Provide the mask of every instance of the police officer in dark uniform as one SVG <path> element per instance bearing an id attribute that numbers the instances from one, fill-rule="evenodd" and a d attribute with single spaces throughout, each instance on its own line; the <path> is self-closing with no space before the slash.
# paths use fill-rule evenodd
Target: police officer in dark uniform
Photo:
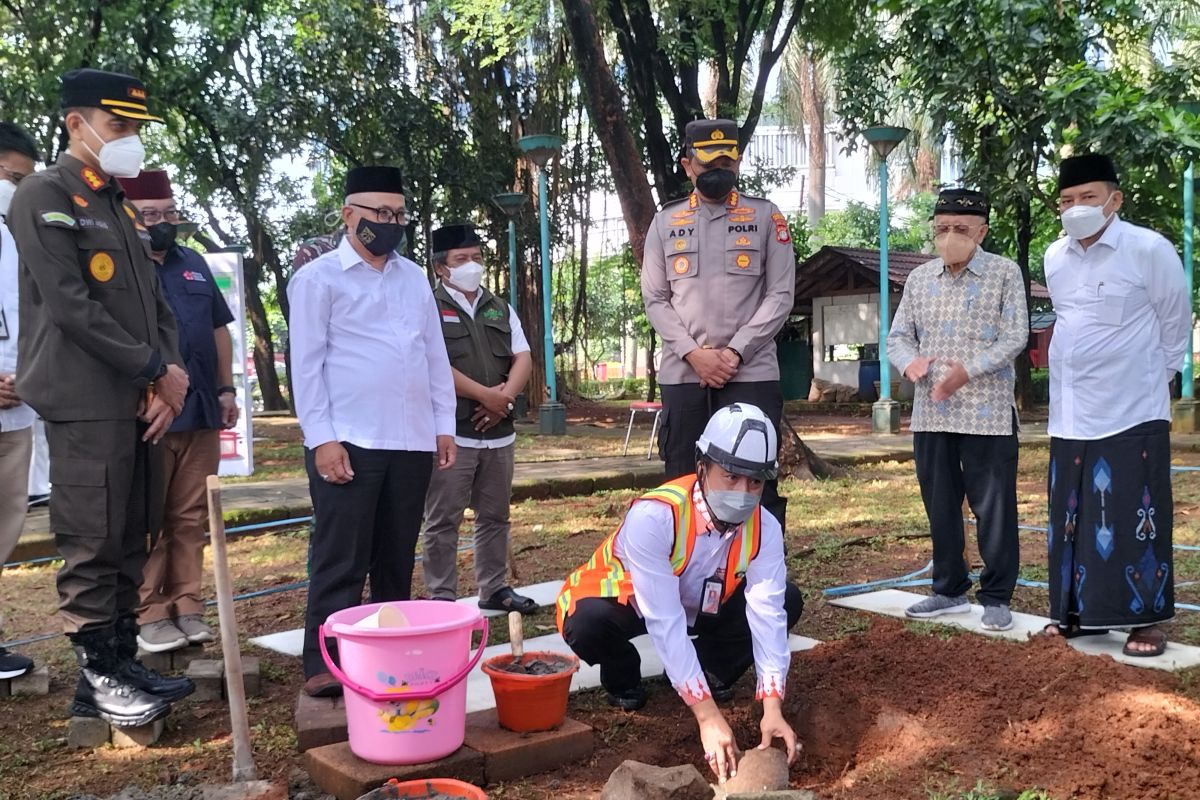
<path id="1" fill-rule="evenodd" d="M 659 443 L 668 479 L 694 472 L 697 441 L 714 411 L 737 402 L 758 406 L 779 428 L 783 407 L 775 340 L 794 304 L 795 258 L 786 219 L 772 201 L 742 194 L 735 188 L 741 161 L 737 124 L 728 118 L 690 121 L 685 130 L 685 153 L 680 162 L 696 188 L 688 197 L 663 206 L 647 231 L 641 276 L 642 292 L 649 321 L 664 341 L 659 377 L 664 409 Z M 787 499 L 779 496 L 775 479 L 765 485 L 761 503 L 783 526 Z"/>
<path id="2" fill-rule="evenodd" d="M 70 144 L 55 165 L 20 182 L 8 219 L 20 254 L 20 321 L 18 393 L 46 420 L 52 480 L 51 528 L 64 563 L 57 576 L 61 615 L 81 669 L 70 714 L 100 717 L 117 726 L 140 726 L 167 714 L 170 704 L 195 688 L 186 678 L 163 678 L 136 660 L 138 594 L 150 533 L 158 529 L 152 514 L 154 447 L 182 408 L 189 381 L 179 352 L 175 319 L 163 295 L 150 254 L 149 234 L 114 178 L 137 176 L 145 154 L 137 134 L 145 121 L 162 121 L 148 112 L 146 87 L 137 79 L 120 74 L 84 68 L 63 75 L 62 109 Z"/>

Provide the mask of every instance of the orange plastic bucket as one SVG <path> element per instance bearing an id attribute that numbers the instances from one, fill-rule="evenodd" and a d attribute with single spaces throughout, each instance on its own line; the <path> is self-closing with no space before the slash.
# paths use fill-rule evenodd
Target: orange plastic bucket
<path id="1" fill-rule="evenodd" d="M 527 664 L 535 659 L 566 666 L 559 671 L 549 675 L 528 675 L 509 672 L 501 668 L 512 663 L 515 658 L 511 655 L 496 656 L 485 661 L 481 668 L 490 678 L 495 698 L 499 724 L 506 729 L 517 732 L 529 732 L 550 730 L 560 726 L 565 718 L 572 677 L 579 667 L 579 660 L 576 656 L 547 651 L 526 652 L 520 661 Z"/>
<path id="2" fill-rule="evenodd" d="M 487 794 L 479 787 L 456 780 L 439 778 L 438 779 L 416 780 L 400 782 L 395 779 L 390 780 L 389 783 L 367 795 L 370 800 L 419 800 L 438 793 L 454 798 L 465 800 L 487 800 Z"/>

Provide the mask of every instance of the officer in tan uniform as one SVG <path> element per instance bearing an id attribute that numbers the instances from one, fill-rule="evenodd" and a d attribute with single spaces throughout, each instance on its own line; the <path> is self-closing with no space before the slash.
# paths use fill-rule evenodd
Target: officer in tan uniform
<path id="1" fill-rule="evenodd" d="M 695 471 L 696 443 L 710 417 L 718 409 L 741 401 L 760 407 L 779 428 L 783 405 L 774 339 L 794 306 L 795 260 L 786 218 L 770 200 L 743 195 L 735 189 L 741 161 L 737 124 L 728 119 L 695 120 L 685 128 L 685 151 L 680 163 L 696 188 L 688 197 L 666 205 L 654 218 L 647 235 L 640 283 L 648 317 L 664 344 L 658 376 L 664 408 L 659 444 L 668 480 Z M 762 505 L 783 524 L 786 505 L 774 479 L 765 485 Z"/>
<path id="2" fill-rule="evenodd" d="M 186 678 L 164 678 L 136 661 L 136 612 L 152 519 L 154 447 L 181 408 L 189 383 L 178 348 L 176 322 L 162 292 L 151 257 L 150 236 L 114 178 L 137 176 L 145 154 L 137 134 L 144 121 L 162 121 L 148 112 L 146 88 L 128 75 L 85 69 L 63 75 L 62 113 L 70 144 L 54 166 L 21 180 L 8 218 L 20 257 L 19 393 L 45 421 L 53 486 L 50 522 L 64 564 L 57 576 L 61 615 L 81 669 L 70 714 L 100 717 L 117 726 L 139 726 L 167 714 L 171 703 L 193 691 Z"/>

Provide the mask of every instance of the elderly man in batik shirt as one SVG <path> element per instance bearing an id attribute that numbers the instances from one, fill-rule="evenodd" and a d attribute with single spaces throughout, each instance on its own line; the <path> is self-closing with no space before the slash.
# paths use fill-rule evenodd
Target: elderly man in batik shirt
<path id="1" fill-rule="evenodd" d="M 908 617 L 925 618 L 968 611 L 969 570 L 964 551 L 963 496 L 975 514 L 979 550 L 984 562 L 977 598 L 984 607 L 982 628 L 998 632 L 1013 627 L 1009 604 L 1019 570 L 1016 488 L 1018 449 L 1013 360 L 1028 344 L 1028 308 L 1022 275 L 1017 264 L 980 248 L 988 229 L 988 201 L 981 192 L 954 188 L 940 193 L 932 220 L 938 258 L 912 270 L 888 337 L 889 360 L 915 385 L 912 427 L 916 469 L 933 541 L 933 595 L 906 609 Z"/>

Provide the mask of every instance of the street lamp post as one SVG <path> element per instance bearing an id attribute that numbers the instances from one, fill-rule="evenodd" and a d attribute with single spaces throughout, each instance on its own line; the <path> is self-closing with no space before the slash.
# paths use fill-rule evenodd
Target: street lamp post
<path id="1" fill-rule="evenodd" d="M 1176 402 L 1173 411 L 1173 430 L 1184 432 L 1194 432 L 1200 429 L 1200 406 L 1195 399 L 1194 386 L 1194 331 L 1189 327 L 1185 357 L 1181 374 L 1181 400 Z M 1195 161 L 1190 158 L 1183 174 L 1183 266 L 1186 278 L 1189 306 L 1194 300 L 1194 286 L 1195 170 Z M 1181 104 L 1181 110 L 1192 115 L 1200 114 L 1200 102 L 1192 101 Z"/>
<path id="2" fill-rule="evenodd" d="M 524 193 L 501 193 L 492 197 L 493 201 L 505 214 L 508 220 L 509 285 L 509 303 L 515 307 L 517 302 L 516 294 L 518 285 L 517 274 L 518 263 L 517 259 L 516 220 L 528 198 Z"/>
<path id="3" fill-rule="evenodd" d="M 907 128 L 888 126 L 875 126 L 865 130 L 863 134 L 879 157 L 880 211 L 880 268 L 879 333 L 878 352 L 880 367 L 880 395 L 872 410 L 872 433 L 898 433 L 900 428 L 900 406 L 891 396 L 890 366 L 887 353 L 887 340 L 890 324 L 890 284 L 888 268 L 889 226 L 887 157 L 910 133 Z"/>
<path id="4" fill-rule="evenodd" d="M 544 352 L 548 398 L 539 408 L 539 433 L 553 435 L 564 435 L 566 431 L 565 406 L 558 401 L 554 357 L 554 345 L 552 331 L 552 288 L 549 243 L 548 180 L 547 164 L 560 151 L 562 142 L 560 137 L 548 134 L 521 137 L 517 145 L 538 168 L 539 176 L 539 203 L 544 339 Z"/>

